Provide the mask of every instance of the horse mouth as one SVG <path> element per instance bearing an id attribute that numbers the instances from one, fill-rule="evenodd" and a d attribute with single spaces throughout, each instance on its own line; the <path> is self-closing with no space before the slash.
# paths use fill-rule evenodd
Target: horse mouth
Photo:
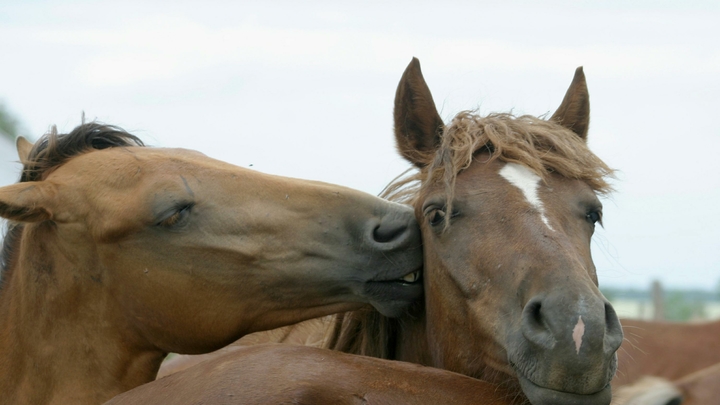
<path id="1" fill-rule="evenodd" d="M 406 275 L 399 280 L 396 280 L 401 282 L 403 283 L 410 284 L 411 284 L 415 283 L 419 281 L 421 277 L 421 270 L 419 269 L 415 271 Z"/>
<path id="2" fill-rule="evenodd" d="M 376 279 L 368 281 L 368 284 L 378 285 L 387 284 L 397 284 L 406 286 L 410 286 L 417 285 L 421 284 L 422 274 L 422 267 L 401 277 L 393 279 L 381 280 Z"/>
<path id="3" fill-rule="evenodd" d="M 556 390 L 549 388 L 540 386 L 534 383 L 528 378 L 519 373 L 517 373 L 522 391 L 528 398 L 533 405 L 609 405 L 612 398 L 611 387 L 609 383 L 603 388 L 595 393 L 585 394 L 580 394 Z"/>
<path id="4" fill-rule="evenodd" d="M 377 276 L 364 282 L 367 284 L 377 285 L 386 284 L 390 284 L 413 285 L 420 284 L 422 277 L 422 266 L 400 277 L 388 275 Z"/>
<path id="5" fill-rule="evenodd" d="M 390 317 L 400 317 L 409 309 L 411 305 L 419 300 L 422 296 L 423 292 L 422 273 L 422 269 L 417 269 L 398 278 L 388 279 L 378 279 L 370 280 L 364 283 L 362 293 L 377 310 L 383 315 Z"/>

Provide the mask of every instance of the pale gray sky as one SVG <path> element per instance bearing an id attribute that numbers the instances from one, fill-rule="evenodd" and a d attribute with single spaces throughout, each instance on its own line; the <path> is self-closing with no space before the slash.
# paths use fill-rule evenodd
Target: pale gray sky
<path id="1" fill-rule="evenodd" d="M 720 179 L 720 131 L 716 117 L 720 108 L 720 7 L 716 1 L 613 1 L 555 2 L 412 1 L 383 2 L 175 1 L 169 2 L 5 1 L 0 4 L 0 100 L 26 124 L 27 130 L 37 138 L 53 123 L 66 132 L 79 123 L 81 114 L 131 130 L 152 145 L 187 147 L 235 164 L 277 174 L 339 183 L 375 194 L 407 165 L 393 152 L 391 111 L 396 84 L 410 59 L 417 55 L 441 113 L 446 120 L 462 109 L 479 108 L 482 113 L 507 110 L 538 115 L 555 111 L 578 65 L 584 65 L 593 107 L 589 142 L 596 153 L 620 171 L 615 193 L 605 204 L 605 229 L 598 230 L 592 246 L 602 285 L 643 287 L 656 278 L 674 286 L 714 289 L 720 277 Z"/>

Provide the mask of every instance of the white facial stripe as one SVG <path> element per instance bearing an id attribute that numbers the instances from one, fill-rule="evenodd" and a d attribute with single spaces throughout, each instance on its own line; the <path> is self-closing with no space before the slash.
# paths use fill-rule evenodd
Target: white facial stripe
<path id="1" fill-rule="evenodd" d="M 542 221 L 550 230 L 554 231 L 547 218 L 544 212 L 544 207 L 538 195 L 538 190 L 541 178 L 525 166 L 513 163 L 507 163 L 499 172 L 500 175 L 512 184 L 520 189 L 527 200 L 538 212 Z"/>
<path id="2" fill-rule="evenodd" d="M 578 321 L 574 328 L 573 327 L 572 337 L 575 344 L 576 354 L 579 354 L 580 349 L 582 344 L 583 338 L 585 331 L 585 325 L 582 319 L 579 315 Z"/>

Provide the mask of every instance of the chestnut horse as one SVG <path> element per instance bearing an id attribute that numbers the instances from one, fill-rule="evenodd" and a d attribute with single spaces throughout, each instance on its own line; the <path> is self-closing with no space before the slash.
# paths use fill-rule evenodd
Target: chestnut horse
<path id="1" fill-rule="evenodd" d="M 0 293 L 0 390 L 3 404 L 96 404 L 153 379 L 167 352 L 198 353 L 212 351 L 250 333 L 333 313 L 361 308 L 369 303 L 387 315 L 396 316 L 423 294 L 420 283 L 408 283 L 421 266 L 420 236 L 410 208 L 340 186 L 268 175 L 220 162 L 193 151 L 144 147 L 140 139 L 115 127 L 88 122 L 66 134 L 48 133 L 30 149 L 22 139 L 18 149 L 25 166 L 19 183 L 0 188 L 0 215 L 10 221 L 2 252 L 2 289 Z"/>
<path id="2" fill-rule="evenodd" d="M 423 234 L 425 301 L 404 317 L 392 320 L 375 311 L 353 311 L 339 316 L 327 346 L 345 352 L 406 361 L 442 368 L 521 390 L 533 404 L 606 404 L 611 401 L 610 381 L 616 370 L 616 352 L 622 341 L 622 329 L 613 308 L 600 292 L 589 246 L 595 227 L 602 219 L 602 206 L 596 195 L 611 190 L 604 178 L 613 172 L 588 149 L 589 99 L 583 70 L 579 67 L 561 105 L 549 120 L 508 114 L 493 114 L 483 117 L 470 112 L 460 112 L 446 127 L 438 113 L 416 58 L 405 71 L 397 89 L 394 112 L 395 134 L 399 153 L 418 168 L 420 173 L 389 185 L 388 196 L 411 203 Z"/>
<path id="3" fill-rule="evenodd" d="M 425 300 L 403 316 L 393 320 L 371 310 L 349 312 L 336 317 L 326 347 L 350 353 L 417 363 L 457 372 L 501 385 L 514 393 L 524 392 L 533 404 L 609 404 L 611 379 L 616 369 L 615 353 L 622 341 L 622 331 L 615 312 L 597 288 L 597 277 L 590 253 L 590 242 L 596 223 L 602 219 L 602 206 L 596 195 L 611 190 L 604 178 L 613 172 L 586 147 L 589 118 L 589 100 L 583 70 L 578 69 L 562 103 L 550 120 L 499 113 L 482 118 L 470 112 L 459 113 L 446 127 L 437 112 L 417 59 L 413 59 L 399 83 L 395 103 L 395 134 L 399 152 L 420 170 L 416 175 L 391 183 L 385 196 L 412 204 L 423 235 Z M 294 328 L 259 337 L 256 341 L 299 341 Z M 185 358 L 171 361 L 165 374 L 190 366 L 193 361 Z M 217 358 L 234 350 L 227 348 L 213 356 Z M 325 320 L 313 320 L 322 331 Z M 300 342 L 309 338 L 299 335 Z"/>

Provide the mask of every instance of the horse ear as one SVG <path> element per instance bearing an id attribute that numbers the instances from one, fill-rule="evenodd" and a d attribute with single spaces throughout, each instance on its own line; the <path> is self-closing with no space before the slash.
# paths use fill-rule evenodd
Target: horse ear
<path id="1" fill-rule="evenodd" d="M 437 111 L 429 89 L 423 77 L 418 59 L 413 58 L 404 73 L 398 85 L 395 98 L 394 113 L 394 129 L 397 147 L 400 154 L 406 159 L 421 169 L 430 163 L 434 153 L 441 143 L 441 136 L 444 126 L 443 122 Z"/>
<path id="2" fill-rule="evenodd" d="M 33 146 L 33 144 L 23 137 L 19 136 L 16 140 L 16 146 L 20 162 L 23 163 L 27 161 Z"/>
<path id="3" fill-rule="evenodd" d="M 53 216 L 50 207 L 56 199 L 56 190 L 55 186 L 42 181 L 36 182 L 26 182 L 18 183 L 0 188 L 0 216 L 13 221 L 22 222 L 38 222 L 52 219 Z"/>
<path id="4" fill-rule="evenodd" d="M 577 67 L 573 80 L 561 104 L 555 113 L 551 117 L 552 120 L 573 131 L 584 140 L 587 140 L 590 113 L 589 96 L 585 76 L 582 67 Z"/>

